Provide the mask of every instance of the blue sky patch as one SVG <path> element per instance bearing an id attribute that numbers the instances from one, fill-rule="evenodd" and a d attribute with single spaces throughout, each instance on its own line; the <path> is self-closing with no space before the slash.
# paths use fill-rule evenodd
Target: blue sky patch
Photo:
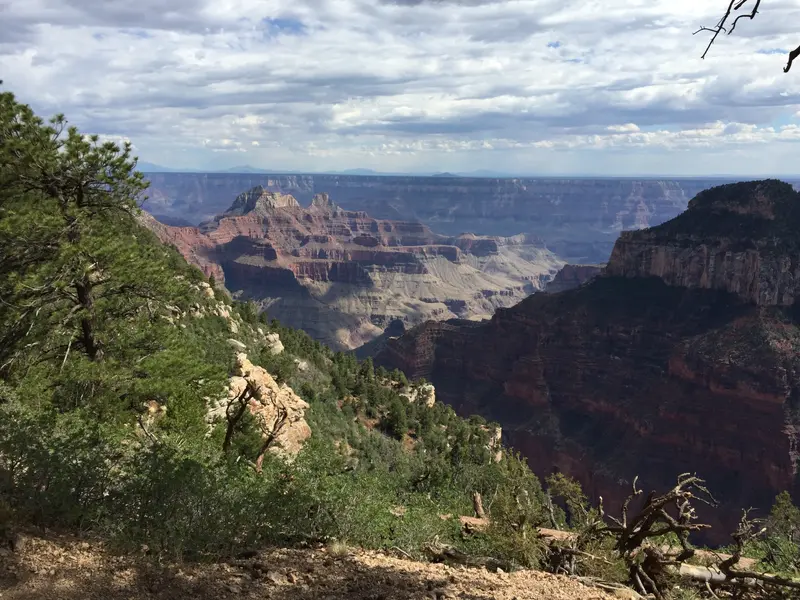
<path id="1" fill-rule="evenodd" d="M 300 35 L 304 35 L 306 32 L 306 27 L 301 20 L 289 18 L 268 18 L 270 17 L 262 19 L 262 22 L 269 33 L 273 34 Z"/>
<path id="2" fill-rule="evenodd" d="M 560 41 L 553 41 L 547 43 L 547 47 L 550 48 L 556 49 L 561 47 L 562 45 Z"/>
<path id="3" fill-rule="evenodd" d="M 757 53 L 762 54 L 768 55 L 779 54 L 788 54 L 789 50 L 779 49 L 775 48 L 777 49 L 760 49 L 756 51 Z"/>

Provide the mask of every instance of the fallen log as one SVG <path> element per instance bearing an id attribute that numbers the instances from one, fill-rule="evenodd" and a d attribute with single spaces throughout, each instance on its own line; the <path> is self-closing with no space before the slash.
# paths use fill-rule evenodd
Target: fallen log
<path id="1" fill-rule="evenodd" d="M 454 564 L 472 567 L 483 567 L 490 571 L 494 572 L 501 570 L 508 572 L 512 571 L 515 567 L 511 562 L 488 557 L 473 556 L 465 553 L 449 545 L 440 543 L 436 537 L 433 541 L 428 543 L 423 546 L 423 550 L 428 557 L 433 562 L 439 562 L 452 565 Z"/>

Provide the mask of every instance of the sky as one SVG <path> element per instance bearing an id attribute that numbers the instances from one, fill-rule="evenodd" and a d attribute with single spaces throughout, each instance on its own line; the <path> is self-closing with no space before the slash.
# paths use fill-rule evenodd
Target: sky
<path id="1" fill-rule="evenodd" d="M 701 26 L 713 26 L 728 5 L 726 0 L 0 0 L 0 76 L 4 87 L 44 116 L 61 112 L 84 132 L 115 140 L 130 140 L 141 160 L 179 169 L 223 169 L 241 165 L 308 172 L 366 168 L 387 172 L 463 172 L 486 170 L 533 175 L 794 175 L 800 173 L 800 65 L 785 75 L 786 53 L 800 44 L 800 0 L 766 0 L 755 20 L 741 20 L 733 35 L 719 37 L 705 61 L 700 58 L 710 37 L 707 31 L 692 35 Z"/>

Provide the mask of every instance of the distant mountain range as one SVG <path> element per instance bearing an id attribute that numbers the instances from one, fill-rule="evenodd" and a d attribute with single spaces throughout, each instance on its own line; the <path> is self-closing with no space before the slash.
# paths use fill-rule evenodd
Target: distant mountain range
<path id="1" fill-rule="evenodd" d="M 486 169 L 452 172 L 387 172 L 364 168 L 357 168 L 338 171 L 330 170 L 315 171 L 311 170 L 286 170 L 266 169 L 245 165 L 228 168 L 172 168 L 140 160 L 137 168 L 144 173 L 206 173 L 229 174 L 312 175 L 379 176 L 384 177 L 437 177 L 441 178 L 452 177 L 490 178 L 505 179 L 510 178 L 563 179 L 579 179 L 650 180 L 654 179 L 685 180 L 703 180 L 716 179 L 730 181 L 743 181 L 774 178 L 795 183 L 799 175 L 785 174 L 761 175 L 735 174 L 711 174 L 704 176 L 691 176 L 657 173 L 626 176 L 608 175 L 601 176 L 590 174 L 562 173 L 540 174 L 534 173 L 493 171 Z"/>
<path id="2" fill-rule="evenodd" d="M 168 167 L 144 161 L 139 161 L 138 166 L 139 170 L 146 173 L 219 173 L 242 174 L 317 174 L 363 176 L 422 176 L 445 177 L 482 177 L 497 178 L 520 177 L 524 175 L 519 174 L 486 170 L 453 173 L 447 172 L 384 172 L 366 168 L 357 168 L 338 171 L 308 171 L 264 169 L 247 165 L 238 166 L 225 169 L 217 169 L 209 168 L 205 169 L 189 168 L 181 169 Z"/>

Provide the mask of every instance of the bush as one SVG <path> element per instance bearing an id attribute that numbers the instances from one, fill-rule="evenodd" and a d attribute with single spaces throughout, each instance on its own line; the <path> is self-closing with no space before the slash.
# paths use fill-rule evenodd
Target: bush
<path id="1" fill-rule="evenodd" d="M 788 492 L 784 491 L 777 496 L 769 516 L 766 520 L 764 535 L 750 543 L 745 552 L 751 556 L 759 559 L 765 569 L 771 571 L 793 576 L 800 574 L 800 508 L 794 505 Z"/>

